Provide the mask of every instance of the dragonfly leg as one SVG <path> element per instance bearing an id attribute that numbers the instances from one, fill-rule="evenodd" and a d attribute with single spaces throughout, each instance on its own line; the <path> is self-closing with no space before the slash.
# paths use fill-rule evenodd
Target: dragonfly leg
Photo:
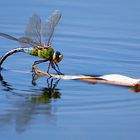
<path id="1" fill-rule="evenodd" d="M 54 70 L 60 75 L 62 75 L 62 73 L 61 73 L 59 68 L 58 65 L 57 65 L 54 63 L 51 64 L 51 65 Z M 55 65 L 56 65 L 56 66 L 55 67 Z M 56 67 L 57 67 L 57 68 L 56 69 Z"/>
<path id="2" fill-rule="evenodd" d="M 61 73 L 60 69 L 57 63 L 54 63 L 58 70 L 59 74 L 63 75 L 63 73 Z"/>
<path id="3" fill-rule="evenodd" d="M 51 65 L 52 65 L 53 61 L 50 61 L 48 67 L 47 73 L 49 74 L 49 70 Z"/>
<path id="4" fill-rule="evenodd" d="M 45 60 L 41 60 L 35 61 L 33 65 L 35 65 L 48 61 L 44 59 Z"/>
<path id="5" fill-rule="evenodd" d="M 41 60 L 35 61 L 33 65 L 32 66 L 32 72 L 35 72 L 34 66 L 41 63 L 48 61 L 44 59 L 45 60 Z"/>

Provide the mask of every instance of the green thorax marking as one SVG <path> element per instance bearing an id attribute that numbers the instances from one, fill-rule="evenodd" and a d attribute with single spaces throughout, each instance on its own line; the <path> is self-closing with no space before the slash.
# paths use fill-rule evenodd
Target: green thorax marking
<path id="1" fill-rule="evenodd" d="M 53 48 L 49 47 L 38 47 L 30 49 L 27 53 L 31 55 L 41 57 L 39 58 L 49 59 L 53 56 L 54 52 Z"/>

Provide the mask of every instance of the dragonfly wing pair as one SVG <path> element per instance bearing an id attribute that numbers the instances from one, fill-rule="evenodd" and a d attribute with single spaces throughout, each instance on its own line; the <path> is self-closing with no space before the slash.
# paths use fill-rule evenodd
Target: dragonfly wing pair
<path id="1" fill-rule="evenodd" d="M 45 21 L 43 22 L 40 17 L 36 14 L 33 14 L 31 18 L 30 16 L 29 22 L 25 31 L 25 33 L 26 37 L 23 37 L 17 38 L 4 33 L 0 33 L 0 37 L 1 36 L 5 38 L 17 41 L 23 44 L 24 44 L 25 47 L 35 47 L 47 45 L 46 46 L 52 45 L 51 44 L 53 37 L 56 25 L 57 25 L 61 17 L 61 15 L 60 11 L 56 10 L 57 11 L 54 11 L 50 17 L 49 17 L 47 22 Z"/>
<path id="2" fill-rule="evenodd" d="M 26 36 L 30 38 L 31 38 L 33 44 L 37 46 L 42 46 L 46 45 L 47 46 L 51 45 L 51 44 L 53 37 L 56 25 L 57 25 L 61 17 L 61 13 L 57 10 L 52 13 L 52 14 L 48 19 L 48 20 L 43 22 L 40 17 L 36 14 L 33 14 L 31 18 L 30 16 L 29 22 L 25 31 Z M 28 43 L 27 39 L 26 40 Z"/>

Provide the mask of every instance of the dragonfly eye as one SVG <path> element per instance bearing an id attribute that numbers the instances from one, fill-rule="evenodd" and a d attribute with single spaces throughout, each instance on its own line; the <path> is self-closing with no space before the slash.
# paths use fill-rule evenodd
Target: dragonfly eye
<path id="1" fill-rule="evenodd" d="M 57 63 L 58 63 L 63 59 L 63 55 L 58 51 L 56 51 L 53 56 L 53 61 Z"/>

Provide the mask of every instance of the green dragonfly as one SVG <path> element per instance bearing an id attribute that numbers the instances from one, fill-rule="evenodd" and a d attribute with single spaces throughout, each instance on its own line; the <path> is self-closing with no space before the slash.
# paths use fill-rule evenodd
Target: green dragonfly
<path id="1" fill-rule="evenodd" d="M 0 33 L 0 36 L 9 39 L 14 40 L 22 44 L 22 47 L 15 48 L 11 50 L 1 57 L 0 62 L 0 67 L 6 58 L 14 53 L 19 52 L 23 52 L 33 56 L 37 56 L 43 59 L 41 60 L 35 61 L 33 65 L 32 64 L 32 68 L 36 65 L 44 62 L 49 61 L 48 68 L 47 72 L 49 73 L 50 66 L 51 67 L 59 74 L 61 74 L 58 64 L 63 58 L 63 55 L 58 51 L 56 51 L 52 48 L 51 43 L 53 39 L 54 35 L 55 28 L 59 21 L 61 17 L 61 15 L 60 11 L 56 10 L 57 11 L 54 11 L 48 19 L 47 21 L 42 21 L 40 17 L 36 14 L 34 14 L 29 18 L 29 22 L 27 25 L 25 32 L 25 37 L 23 37 L 17 38 L 10 35 L 4 33 Z"/>

